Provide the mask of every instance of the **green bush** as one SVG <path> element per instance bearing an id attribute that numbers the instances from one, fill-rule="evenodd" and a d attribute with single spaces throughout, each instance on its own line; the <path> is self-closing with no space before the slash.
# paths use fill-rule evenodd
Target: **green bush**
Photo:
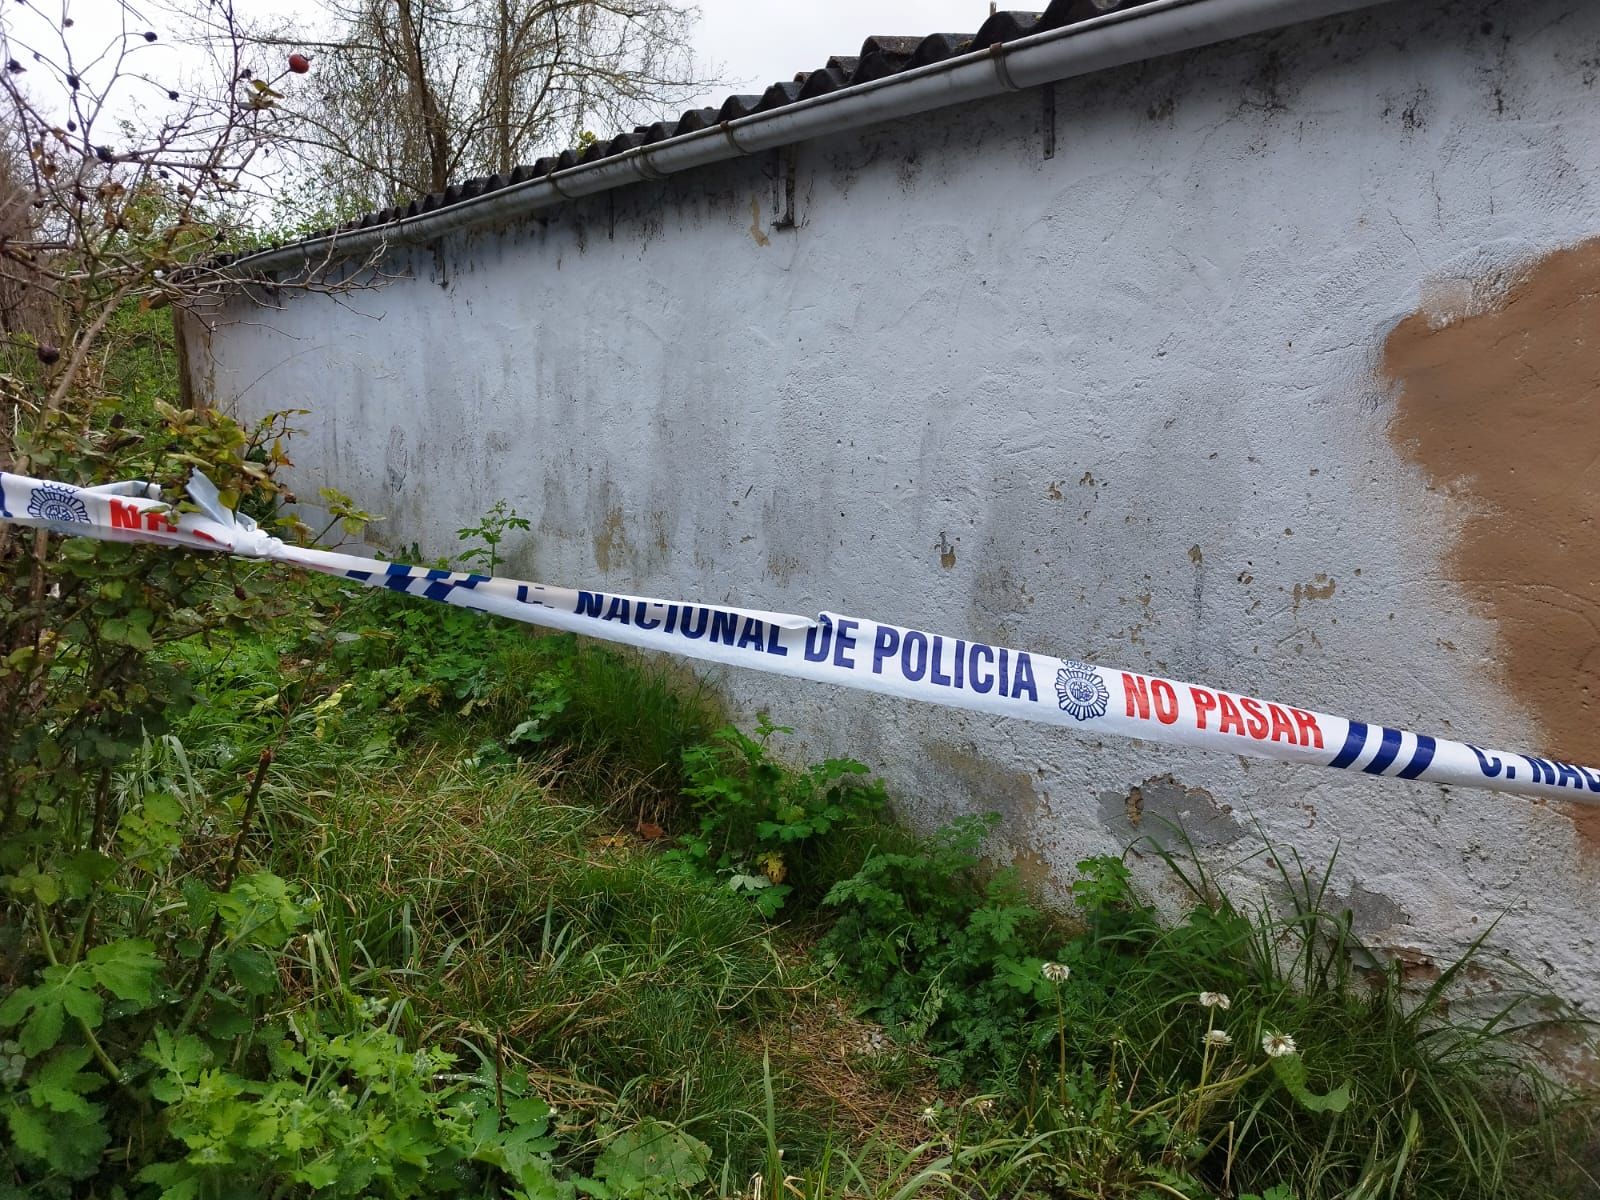
<path id="1" fill-rule="evenodd" d="M 770 918 L 783 909 L 790 894 L 813 906 L 826 890 L 837 867 L 837 847 L 856 844 L 879 827 L 887 802 L 881 782 L 866 779 L 867 767 L 850 759 L 829 759 L 805 769 L 793 769 L 774 758 L 769 747 L 773 734 L 793 732 L 761 719 L 753 739 L 730 725 L 716 732 L 706 744 L 690 746 L 683 753 L 686 800 L 698 828 L 683 837 L 675 855 L 705 875 L 751 897 L 760 913 Z"/>
<path id="2" fill-rule="evenodd" d="M 1049 1188 L 1052 1194 L 1203 1197 L 1238 1190 L 1304 1199 L 1565 1196 L 1580 1171 L 1576 1133 L 1563 1137 L 1566 1094 L 1533 1065 L 1538 1033 L 1553 1027 L 1586 1034 L 1586 1022 L 1551 997 L 1502 984 L 1489 1011 L 1463 1010 L 1455 992 L 1486 954 L 1481 940 L 1418 996 L 1407 992 L 1397 964 L 1385 966 L 1353 936 L 1350 913 L 1325 907 L 1332 866 L 1313 876 L 1294 854 L 1267 847 L 1282 870 L 1282 903 L 1245 909 L 1229 898 L 1195 860 L 1162 853 L 1173 877 L 1190 890 L 1190 907 L 1170 924 L 1136 892 L 1119 858 L 1086 859 L 1072 888 L 1081 927 L 1068 937 L 1020 899 L 1004 874 L 982 886 L 975 872 L 984 825 L 969 819 L 918 845 L 876 855 L 826 898 L 841 916 L 823 944 L 874 1013 L 943 1055 L 945 1079 L 985 1083 L 1017 1098 L 1016 1134 L 992 1141 L 984 1170 L 1017 1173 L 1008 1186 Z M 1515 981 L 1515 967 L 1495 961 L 1495 975 Z"/>

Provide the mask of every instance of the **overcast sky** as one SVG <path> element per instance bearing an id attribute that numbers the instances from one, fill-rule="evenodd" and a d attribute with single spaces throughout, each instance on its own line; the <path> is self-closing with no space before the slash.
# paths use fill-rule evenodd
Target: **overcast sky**
<path id="1" fill-rule="evenodd" d="M 972 32 L 988 16 L 988 0 L 700 0 L 701 16 L 693 36 L 694 51 L 703 71 L 717 73 L 727 82 L 708 89 L 700 103 L 718 102 L 736 90 L 759 92 L 775 81 L 791 79 L 798 71 L 820 68 L 829 56 L 855 54 L 864 38 L 872 34 L 921 35 L 933 32 Z M 99 44 L 121 21 L 117 0 L 68 0 L 66 7 L 75 20 L 76 32 Z M 62 0 L 28 0 L 22 5 L 1 0 L 0 21 L 37 36 L 42 13 L 59 20 Z M 319 7 L 313 0 L 248 0 L 239 11 L 313 15 Z M 140 49 L 144 68 L 158 73 L 173 63 L 171 43 Z"/>
<path id="2" fill-rule="evenodd" d="M 758 92 L 774 82 L 790 79 L 799 71 L 820 68 L 830 55 L 854 55 L 867 35 L 879 34 L 919 36 L 935 32 L 974 32 L 988 16 L 988 0 L 721 0 L 700 0 L 701 18 L 693 39 L 697 57 L 708 66 L 719 65 L 729 84 L 702 98 L 702 102 L 718 101 L 735 90 Z"/>
<path id="3" fill-rule="evenodd" d="M 973 32 L 989 14 L 989 0 L 698 0 L 700 16 L 690 37 L 698 75 L 719 78 L 689 104 L 639 114 L 642 120 L 675 118 L 685 108 L 720 104 L 730 93 L 759 93 L 774 82 L 792 79 L 797 72 L 820 68 L 831 55 L 854 55 L 869 35 L 919 36 L 935 32 Z M 126 78 L 108 108 L 113 121 L 102 121 L 96 129 L 114 131 L 114 118 L 136 116 L 138 125 L 166 118 L 175 105 L 167 99 L 167 89 L 208 91 L 201 51 L 175 37 L 162 0 L 0 0 L 0 31 L 18 37 L 7 48 L 19 58 L 31 60 L 23 46 L 39 48 L 55 58 L 63 11 L 72 18 L 71 41 L 79 70 L 92 90 L 108 64 L 86 69 L 84 60 L 110 43 L 122 44 L 119 32 L 126 26 L 133 55 L 123 66 L 137 78 Z M 254 17 L 281 16 L 287 29 L 304 28 L 309 33 L 321 27 L 319 0 L 236 0 L 238 12 Z M 140 35 L 147 23 L 161 31 L 157 42 L 148 45 Z M 67 112 L 51 112 L 51 117 L 65 123 Z M 617 131 L 596 128 L 602 139 Z M 269 179 L 277 173 L 262 160 Z M 203 0 L 186 0 L 203 9 Z"/>

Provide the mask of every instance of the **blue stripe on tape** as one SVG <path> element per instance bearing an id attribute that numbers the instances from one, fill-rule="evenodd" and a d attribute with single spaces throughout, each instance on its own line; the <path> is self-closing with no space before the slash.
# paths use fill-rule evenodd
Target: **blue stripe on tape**
<path id="1" fill-rule="evenodd" d="M 404 592 L 408 590 L 412 580 L 408 574 L 397 574 L 391 571 L 384 580 L 384 586 L 391 590 Z"/>
<path id="2" fill-rule="evenodd" d="M 1416 779 L 1433 760 L 1437 746 L 1435 737 L 1418 733 L 1416 749 L 1409 763 L 1396 777 L 1404 779 Z"/>
<path id="3" fill-rule="evenodd" d="M 410 576 L 412 572 L 413 568 L 405 564 L 392 562 L 386 565 L 386 574 L 391 577 L 398 576 Z"/>
<path id="4" fill-rule="evenodd" d="M 1328 765 L 1337 768 L 1347 768 L 1360 754 L 1364 748 L 1368 731 L 1367 724 L 1351 720 L 1344 746 Z"/>
<path id="5" fill-rule="evenodd" d="M 1378 752 L 1374 758 L 1363 770 L 1367 773 L 1381 775 L 1391 765 L 1398 753 L 1401 743 L 1401 731 L 1388 727 L 1383 727 L 1382 741 Z"/>
<path id="6" fill-rule="evenodd" d="M 442 569 L 428 569 L 425 574 L 425 577 L 430 580 L 441 580 L 448 579 L 452 576 L 453 572 Z"/>
<path id="7" fill-rule="evenodd" d="M 438 581 L 429 583 L 422 594 L 427 598 L 440 601 L 445 600 L 454 589 L 455 584 L 444 581 Z"/>
<path id="8" fill-rule="evenodd" d="M 372 577 L 372 573 L 368 571 L 358 570 L 347 570 L 345 573 L 346 577 L 355 580 L 365 582 L 370 581 Z"/>

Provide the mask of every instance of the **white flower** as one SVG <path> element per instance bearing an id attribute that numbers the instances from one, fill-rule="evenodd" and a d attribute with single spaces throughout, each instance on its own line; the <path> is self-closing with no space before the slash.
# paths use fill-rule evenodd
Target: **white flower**
<path id="1" fill-rule="evenodd" d="M 1199 994 L 1199 1003 L 1202 1007 L 1211 1008 L 1217 1008 L 1227 1012 L 1231 1007 L 1231 1001 L 1228 995 L 1222 993 L 1205 991 Z"/>
<path id="2" fill-rule="evenodd" d="M 1298 1052 L 1293 1038 L 1289 1035 L 1269 1032 L 1262 1037 L 1262 1049 L 1269 1058 L 1275 1058 L 1294 1055 Z"/>
<path id="3" fill-rule="evenodd" d="M 1207 1046 L 1216 1047 L 1228 1047 L 1232 1045 L 1232 1038 L 1226 1031 L 1219 1029 L 1212 1029 L 1207 1031 L 1204 1041 Z"/>
<path id="4" fill-rule="evenodd" d="M 1067 981 L 1070 975 L 1070 969 L 1067 965 L 1056 962 L 1044 962 L 1041 968 L 1042 975 L 1048 981 L 1054 983 L 1063 983 Z"/>

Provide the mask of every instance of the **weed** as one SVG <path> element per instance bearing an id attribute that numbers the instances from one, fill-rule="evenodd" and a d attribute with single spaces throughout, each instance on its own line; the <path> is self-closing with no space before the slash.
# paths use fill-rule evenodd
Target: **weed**
<path id="1" fill-rule="evenodd" d="M 942 1057 L 941 1080 L 949 1085 L 965 1078 L 1007 1086 L 1017 1078 L 1030 1044 L 1030 1024 L 1047 992 L 1039 970 L 1059 931 L 1023 897 L 1013 875 L 1004 871 L 983 882 L 978 876 L 979 848 L 997 818 L 965 817 L 927 841 L 906 840 L 902 848 L 872 852 L 855 875 L 834 885 L 822 901 L 837 917 L 822 945 L 846 980 L 865 994 L 871 1012 Z"/>
<path id="2" fill-rule="evenodd" d="M 504 498 L 496 501 L 478 523 L 458 530 L 457 537 L 465 543 L 477 542 L 482 544 L 470 545 L 456 556 L 464 563 L 480 563 L 487 574 L 493 575 L 501 561 L 499 547 L 509 530 L 528 531 L 531 527 L 530 522 L 508 506 Z"/>
<path id="3" fill-rule="evenodd" d="M 822 868 L 831 861 L 826 846 L 857 841 L 878 823 L 887 803 L 881 783 L 866 779 L 867 767 L 850 759 L 830 759 L 798 772 L 773 758 L 769 745 L 774 734 L 793 732 L 762 718 L 753 738 L 729 725 L 715 733 L 709 743 L 690 747 L 683 753 L 687 797 L 698 827 L 675 854 L 699 871 L 750 897 L 764 917 L 775 916 L 793 891 L 814 905 L 832 883 Z"/>

